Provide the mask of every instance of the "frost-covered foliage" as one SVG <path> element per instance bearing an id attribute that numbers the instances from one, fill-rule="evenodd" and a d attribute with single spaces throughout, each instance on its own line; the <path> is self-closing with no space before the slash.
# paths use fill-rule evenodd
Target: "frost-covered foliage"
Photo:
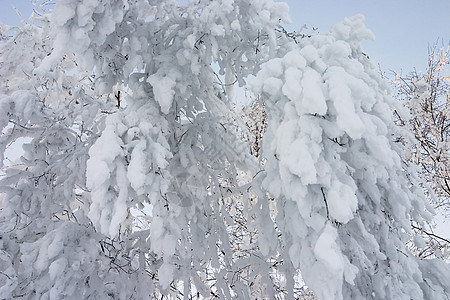
<path id="1" fill-rule="evenodd" d="M 169 0 L 59 0 L 50 15 L 39 17 L 40 26 L 2 27 L 0 72 L 1 138 L 2 155 L 15 147 L 23 147 L 19 161 L 3 161 L 1 212 L 2 248 L 0 254 L 1 294 L 8 298 L 76 299 L 221 298 L 298 298 L 303 292 L 301 277 L 320 299 L 365 298 L 443 298 L 449 295 L 449 267 L 438 262 L 419 262 L 404 248 L 411 219 L 419 225 L 430 218 L 414 174 L 402 159 L 402 144 L 394 142 L 398 134 L 391 118 L 391 100 L 372 63 L 361 52 L 359 40 L 372 37 L 359 16 L 345 20 L 326 34 L 295 38 L 279 28 L 279 21 L 289 21 L 287 5 L 266 0 L 191 1 L 186 7 Z M 233 108 L 233 84 L 245 85 L 247 75 L 257 75 L 251 86 L 267 112 L 267 130 L 257 154 L 266 162 L 261 165 L 241 138 L 245 125 Z"/>
<path id="2" fill-rule="evenodd" d="M 419 166 L 419 174 L 427 184 L 424 188 L 428 193 L 428 198 L 438 213 L 448 217 L 450 212 L 450 105 L 449 101 L 450 95 L 450 76 L 449 62 L 450 46 L 439 48 L 435 45 L 429 52 L 427 68 L 424 73 L 414 72 L 403 77 L 398 73 L 393 81 L 397 99 L 401 100 L 410 110 L 409 118 L 402 118 L 399 114 L 397 124 L 407 129 L 412 133 L 412 137 L 404 139 L 406 146 L 409 150 L 407 154 L 408 159 Z M 446 239 L 432 233 L 434 227 L 431 225 L 426 228 L 414 226 L 417 231 L 422 234 L 426 241 L 421 243 L 415 251 L 419 257 L 424 258 L 432 256 L 450 259 L 450 242 Z"/>
<path id="3" fill-rule="evenodd" d="M 261 147 L 262 141 L 267 125 L 267 117 L 266 110 L 264 106 L 264 103 L 260 101 L 260 99 L 256 98 L 250 103 L 242 107 L 240 115 L 245 124 L 248 131 L 243 134 L 243 138 L 249 142 L 250 142 L 250 153 L 259 159 L 261 152 Z"/>
<path id="4" fill-rule="evenodd" d="M 450 106 L 449 102 L 450 94 L 450 73 L 449 66 L 450 45 L 446 48 L 432 48 L 428 58 L 428 65 L 425 73 L 414 72 L 406 76 L 396 75 L 395 82 L 397 90 L 397 97 L 407 105 L 411 113 L 411 118 L 407 120 L 399 119 L 400 125 L 408 125 L 415 138 L 410 145 L 410 159 L 421 167 L 421 175 L 431 186 L 437 199 L 433 199 L 435 206 L 446 211 L 450 210 L 450 143 L 449 139 L 450 133 Z"/>

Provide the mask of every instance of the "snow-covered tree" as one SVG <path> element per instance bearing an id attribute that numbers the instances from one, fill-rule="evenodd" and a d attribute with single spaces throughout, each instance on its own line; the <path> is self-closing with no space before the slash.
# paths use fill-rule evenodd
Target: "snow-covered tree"
<path id="1" fill-rule="evenodd" d="M 404 103 L 410 110 L 410 116 L 406 119 L 398 116 L 397 124 L 404 127 L 411 131 L 412 137 L 404 140 L 409 151 L 407 158 L 420 167 L 419 172 L 421 177 L 427 184 L 424 188 L 428 195 L 428 199 L 438 212 L 444 216 L 448 216 L 450 207 L 450 143 L 449 139 L 450 131 L 450 105 L 449 100 L 450 94 L 450 80 L 448 67 L 450 47 L 439 49 L 436 45 L 430 49 L 426 71 L 422 73 L 417 71 L 405 76 L 397 74 L 394 80 L 396 93 L 396 97 Z M 418 232 L 422 232 L 427 244 L 422 243 L 417 252 L 418 256 L 425 258 L 433 255 L 446 258 L 450 258 L 450 241 L 433 233 L 433 225 L 425 227 L 414 226 Z"/>
<path id="2" fill-rule="evenodd" d="M 375 67 L 360 50 L 359 40 L 371 37 L 371 33 L 363 26 L 362 17 L 356 16 L 334 26 L 330 33 L 303 40 L 298 48 L 268 62 L 254 85 L 267 99 L 268 126 L 263 145 L 263 155 L 266 159 L 266 177 L 262 182 L 267 191 L 277 199 L 278 211 L 277 227 L 285 234 L 285 260 L 300 268 L 305 282 L 321 298 L 432 298 L 437 288 L 429 289 L 428 264 L 417 260 L 409 254 L 404 245 L 411 227 L 410 220 L 423 224 L 427 211 L 416 177 L 401 156 L 401 144 L 394 141 L 400 134 L 391 121 L 391 109 L 395 104 L 387 93 L 388 87 L 378 76 Z M 405 273 L 395 273 L 396 268 L 409 268 Z"/>
<path id="3" fill-rule="evenodd" d="M 396 75 L 395 82 L 397 89 L 397 98 L 405 102 L 411 113 L 411 118 L 407 120 L 399 119 L 401 125 L 409 125 L 417 143 L 411 143 L 411 160 L 421 166 L 421 175 L 430 185 L 436 197 L 433 204 L 438 208 L 445 210 L 450 210 L 450 148 L 449 144 L 450 126 L 449 115 L 450 111 L 449 96 L 450 77 L 448 68 L 450 47 L 438 49 L 435 45 L 430 51 L 427 68 L 424 73 L 414 72 L 406 76 Z"/>
<path id="4" fill-rule="evenodd" d="M 7 298 L 77 299 L 222 298 L 294 298 L 303 293 L 302 279 L 319 299 L 376 298 L 418 299 L 422 298 L 445 299 L 450 293 L 448 266 L 439 261 L 419 261 L 406 248 L 411 220 L 420 225 L 431 218 L 415 174 L 403 157 L 403 146 L 396 139 L 401 134 L 391 119 L 391 108 L 395 106 L 374 66 L 361 51 L 360 40 L 372 37 L 359 15 L 337 24 L 330 32 L 305 38 L 285 33 L 278 22 L 289 21 L 287 5 L 271 1 L 227 0 L 218 1 L 196 0 L 183 7 L 173 0 L 58 0 L 51 13 L 35 19 L 40 24 L 13 28 L 2 26 L 0 73 L 1 139 L 2 155 L 12 147 L 23 147 L 19 161 L 2 160 L 0 293 Z M 256 76 L 250 85 L 267 114 L 267 128 L 255 158 L 241 135 L 248 129 L 233 106 L 233 85 L 245 85 L 250 74 Z"/>

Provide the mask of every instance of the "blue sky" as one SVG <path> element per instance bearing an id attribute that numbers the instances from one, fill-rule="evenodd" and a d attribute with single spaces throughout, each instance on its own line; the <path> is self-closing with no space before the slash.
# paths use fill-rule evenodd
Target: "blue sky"
<path id="1" fill-rule="evenodd" d="M 426 65 L 428 46 L 439 40 L 439 45 L 448 45 L 450 38 L 450 0 L 318 0 L 286 0 L 290 7 L 293 24 L 286 27 L 291 30 L 299 29 L 304 23 L 310 27 L 318 27 L 320 31 L 328 31 L 332 25 L 347 17 L 360 13 L 366 16 L 366 26 L 373 31 L 376 37 L 376 41 L 368 41 L 363 44 L 365 52 L 378 63 L 385 72 L 392 70 L 399 72 L 407 73 L 415 68 L 422 71 Z M 31 0 L 0 0 L 0 21 L 9 25 L 19 25 L 20 20 L 12 8 L 12 4 L 21 12 L 24 19 L 28 19 L 32 9 Z"/>
<path id="2" fill-rule="evenodd" d="M 363 44 L 365 52 L 379 63 L 384 71 L 394 70 L 398 72 L 402 70 L 407 73 L 416 67 L 418 71 L 426 67 L 428 48 L 439 40 L 439 45 L 448 45 L 450 38 L 450 0 L 337 0 L 288 0 L 293 22 L 292 28 L 306 24 L 310 26 L 318 27 L 320 31 L 328 31 L 332 25 L 346 17 L 361 13 L 366 17 L 366 26 L 373 31 L 376 37 L 376 41 L 368 41 Z"/>

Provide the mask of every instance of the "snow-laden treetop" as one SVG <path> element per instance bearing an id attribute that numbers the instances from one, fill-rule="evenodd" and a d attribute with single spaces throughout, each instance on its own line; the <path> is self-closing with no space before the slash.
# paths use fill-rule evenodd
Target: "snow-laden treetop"
<path id="1" fill-rule="evenodd" d="M 2 156 L 15 146 L 24 148 L 19 162 L 2 159 L 1 208 L 0 294 L 6 298 L 78 299 L 223 298 L 292 298 L 301 296 L 303 280 L 319 299 L 447 299 L 450 293 L 449 267 L 441 261 L 419 261 L 406 248 L 412 222 L 420 224 L 431 219 L 432 209 L 426 204 L 414 169 L 403 159 L 402 132 L 392 122 L 392 108 L 403 111 L 390 97 L 387 84 L 379 77 L 376 66 L 362 51 L 360 41 L 373 37 L 360 15 L 345 19 L 326 33 L 309 35 L 286 32 L 281 24 L 289 21 L 288 5 L 270 0 L 191 0 L 187 6 L 179 6 L 175 0 L 58 0 L 50 13 L 34 19 L 39 25 L 25 25 L 19 28 L 0 28 L 0 123 L 2 130 L 0 145 Z M 234 105 L 233 86 L 247 86 L 258 98 L 268 124 L 256 159 L 242 137 L 249 133 Z"/>

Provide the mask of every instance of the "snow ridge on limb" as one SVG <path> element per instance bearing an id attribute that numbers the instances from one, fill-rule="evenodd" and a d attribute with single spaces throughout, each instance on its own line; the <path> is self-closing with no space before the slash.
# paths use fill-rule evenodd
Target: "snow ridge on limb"
<path id="1" fill-rule="evenodd" d="M 328 34 L 322 34 L 301 40 L 298 46 L 280 58 L 269 61 L 258 74 L 252 84 L 255 93 L 261 94 L 267 110 L 268 126 L 264 137 L 262 155 L 267 161 L 263 185 L 271 195 L 278 199 L 278 212 L 284 216 L 275 220 L 282 233 L 288 250 L 284 255 L 292 261 L 294 267 L 300 267 L 303 278 L 319 299 L 382 298 L 411 299 L 423 297 L 431 292 L 435 297 L 444 299 L 448 292 L 422 284 L 428 275 L 422 273 L 424 262 L 418 262 L 405 248 L 411 220 L 421 223 L 429 217 L 418 186 L 417 177 L 401 158 L 402 146 L 394 141 L 399 132 L 392 120 L 390 108 L 397 106 L 387 93 L 388 87 L 379 77 L 375 67 L 362 52 L 359 44 L 362 39 L 374 37 L 363 25 L 363 16 L 357 15 L 335 25 Z M 292 226 L 287 220 L 296 220 L 298 226 Z M 441 263 L 441 272 L 449 267 Z M 396 272 L 403 267 L 408 272 Z"/>

